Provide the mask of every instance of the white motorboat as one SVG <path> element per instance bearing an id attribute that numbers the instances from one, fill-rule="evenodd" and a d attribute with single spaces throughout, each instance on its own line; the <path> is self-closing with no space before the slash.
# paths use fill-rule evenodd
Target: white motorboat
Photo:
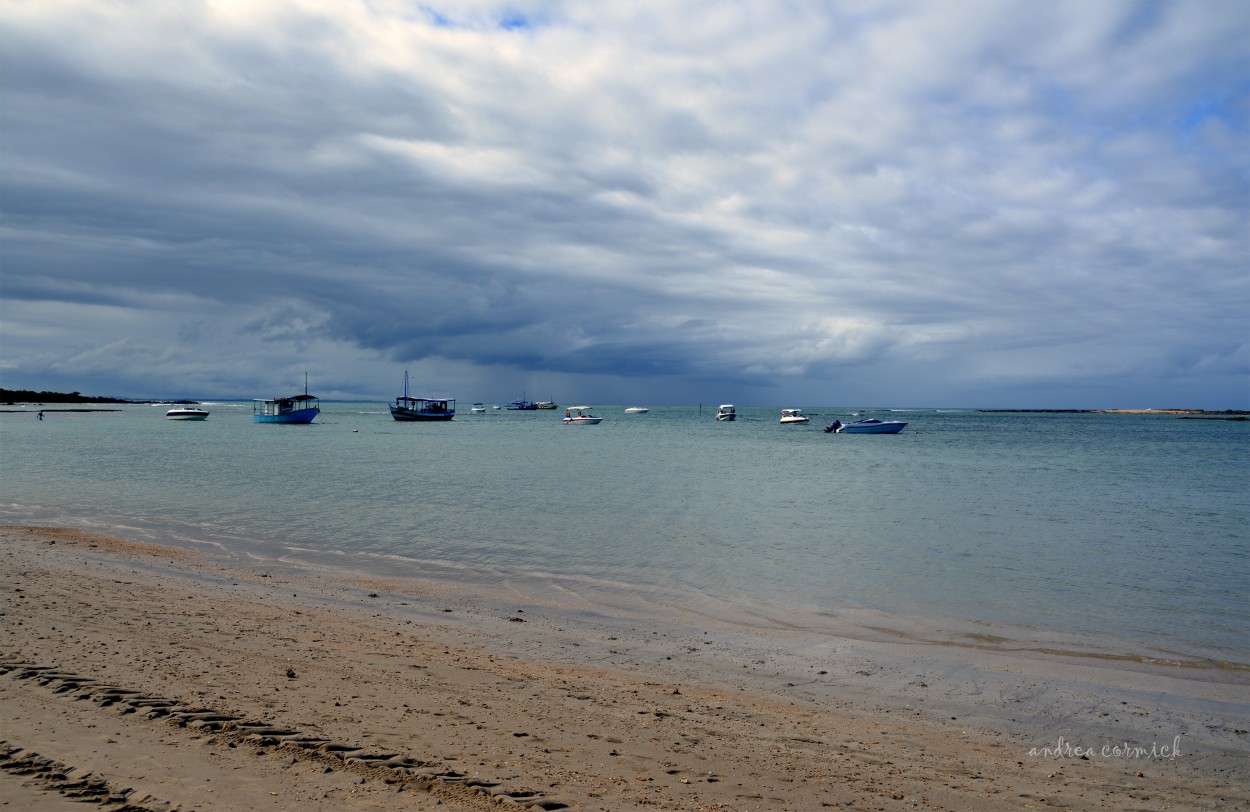
<path id="1" fill-rule="evenodd" d="M 571 406 L 566 411 L 563 421 L 565 425 L 598 425 L 604 418 L 592 415 L 589 406 Z"/>
<path id="2" fill-rule="evenodd" d="M 483 403 L 474 403 L 471 408 L 470 411 L 471 414 L 482 414 L 486 413 L 486 409 Z"/>
<path id="3" fill-rule="evenodd" d="M 723 404 L 718 407 L 715 418 L 718 421 L 734 421 L 736 418 L 736 410 L 733 404 Z"/>
<path id="4" fill-rule="evenodd" d="M 649 412 L 649 408 L 645 407 L 636 406 L 627 407 L 624 411 L 627 414 L 641 414 Z"/>
<path id="5" fill-rule="evenodd" d="M 165 416 L 169 419 L 176 420 L 184 420 L 201 421 L 206 419 L 209 415 L 208 411 L 197 407 L 185 406 L 178 406 L 167 411 Z"/>
<path id="6" fill-rule="evenodd" d="M 879 434 L 897 434 L 909 423 L 901 421 L 884 421 L 874 418 L 867 418 L 843 425 L 838 419 L 824 430 L 828 433 L 856 433 Z"/>
<path id="7" fill-rule="evenodd" d="M 797 424 L 809 422 L 809 418 L 803 414 L 801 409 L 782 409 L 779 423 L 784 424 Z"/>

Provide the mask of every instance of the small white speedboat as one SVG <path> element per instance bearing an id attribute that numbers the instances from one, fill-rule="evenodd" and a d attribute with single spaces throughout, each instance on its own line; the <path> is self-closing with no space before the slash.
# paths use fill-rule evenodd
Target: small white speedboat
<path id="1" fill-rule="evenodd" d="M 167 411 L 165 416 L 169 419 L 176 420 L 189 420 L 198 421 L 205 420 L 209 415 L 209 411 L 196 407 L 180 406 L 171 409 Z"/>
<path id="2" fill-rule="evenodd" d="M 590 407 L 586 406 L 572 406 L 567 409 L 563 421 L 565 425 L 597 425 L 602 421 L 602 417 L 595 416 L 590 413 Z"/>
<path id="3" fill-rule="evenodd" d="M 645 407 L 636 406 L 627 407 L 624 411 L 627 414 L 641 414 L 649 412 L 649 408 Z"/>
<path id="4" fill-rule="evenodd" d="M 824 430 L 828 433 L 855 433 L 878 434 L 897 434 L 909 423 L 901 421 L 882 421 L 875 418 L 867 418 L 843 425 L 839 420 Z"/>
<path id="5" fill-rule="evenodd" d="M 736 418 L 736 410 L 734 405 L 730 404 L 723 404 L 718 407 L 715 417 L 716 421 L 734 421 Z"/>
<path id="6" fill-rule="evenodd" d="M 474 403 L 471 408 L 470 411 L 471 414 L 482 414 L 486 413 L 486 409 L 483 403 Z"/>
<path id="7" fill-rule="evenodd" d="M 792 424 L 807 423 L 810 419 L 803 414 L 801 409 L 782 409 L 779 423 L 784 424 Z"/>

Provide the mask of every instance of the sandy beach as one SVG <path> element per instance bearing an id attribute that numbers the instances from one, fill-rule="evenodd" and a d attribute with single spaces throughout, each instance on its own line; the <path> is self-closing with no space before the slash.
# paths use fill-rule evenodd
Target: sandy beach
<path id="1" fill-rule="evenodd" d="M 0 528 L 3 610 L 0 664 L 0 807 L 53 810 L 81 808 L 81 800 L 126 810 L 589 809 L 755 810 L 882 809 L 1226 809 L 1250 807 L 1246 674 L 1237 668 L 1176 668 L 1170 673 L 1131 663 L 995 651 L 992 646 L 942 647 L 856 641 L 814 653 L 802 672 L 733 643 L 714 623 L 682 640 L 640 626 L 618 633 L 505 602 L 465 601 L 453 585 L 371 580 L 344 574 L 259 567 L 195 552 L 66 529 Z"/>

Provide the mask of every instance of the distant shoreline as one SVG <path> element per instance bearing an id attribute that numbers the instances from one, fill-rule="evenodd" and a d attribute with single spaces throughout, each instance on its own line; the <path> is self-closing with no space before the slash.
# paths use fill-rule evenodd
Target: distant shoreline
<path id="1" fill-rule="evenodd" d="M 70 409 L 41 408 L 38 413 L 41 419 L 44 413 L 86 413 L 109 412 L 118 412 L 123 410 L 118 409 L 100 408 Z M 0 409 L 0 413 L 15 413 L 30 414 L 29 410 Z"/>
<path id="2" fill-rule="evenodd" d="M 174 400 L 134 400 L 103 396 L 87 396 L 77 392 L 66 393 L 26 390 L 11 390 L 0 388 L 0 405 L 84 404 L 152 405 L 157 404 L 194 405 L 200 401 L 182 399 Z M 1189 408 L 1143 409 L 1048 409 L 1030 408 L 994 409 L 982 408 L 975 411 L 983 413 L 1095 414 L 1135 414 L 1139 415 L 1154 414 L 1164 415 L 1229 417 L 1250 415 L 1250 410 L 1209 410 Z"/>
<path id="3" fill-rule="evenodd" d="M 37 392 L 32 390 L 10 390 L 0 388 L 0 405 L 41 405 L 50 403 L 57 404 L 112 404 L 149 405 L 158 403 L 187 404 L 195 404 L 199 401 L 187 400 L 132 400 L 100 396 L 85 396 L 78 392 L 63 393 L 44 391 Z"/>
<path id="4" fill-rule="evenodd" d="M 1120 414 L 1149 415 L 1153 414 L 1164 415 L 1230 417 L 1250 415 L 1250 411 L 1242 410 L 1212 410 L 1172 408 L 1170 409 L 977 409 L 976 411 L 984 413 L 1048 413 L 1071 414 Z"/>

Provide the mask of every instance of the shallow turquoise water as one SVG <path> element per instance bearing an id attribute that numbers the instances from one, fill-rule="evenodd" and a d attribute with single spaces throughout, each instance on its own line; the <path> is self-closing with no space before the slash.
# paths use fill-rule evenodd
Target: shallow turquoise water
<path id="1" fill-rule="evenodd" d="M 1066 639 L 1109 651 L 1250 661 L 1250 499 L 1250 424 L 1157 416 L 987 413 L 920 409 L 893 413 L 911 424 L 897 436 L 825 435 L 820 426 L 857 409 L 809 406 L 811 425 L 778 426 L 778 409 L 740 409 L 738 422 L 716 423 L 711 408 L 655 408 L 646 415 L 625 415 L 622 407 L 599 407 L 603 425 L 565 428 L 558 412 L 463 412 L 448 424 L 398 424 L 381 404 L 328 403 L 311 427 L 252 424 L 249 404 L 212 404 L 206 423 L 169 422 L 162 407 L 128 407 L 110 414 L 0 414 L 0 517 L 7 523 L 56 523 L 118 529 L 169 543 L 219 543 L 233 550 L 401 574 L 425 574 L 477 584 L 498 583 L 607 609 L 618 600 L 639 600 L 670 610 L 766 611 L 804 626 L 832 616 L 885 618 L 898 629 L 977 629 L 997 636 Z"/>

